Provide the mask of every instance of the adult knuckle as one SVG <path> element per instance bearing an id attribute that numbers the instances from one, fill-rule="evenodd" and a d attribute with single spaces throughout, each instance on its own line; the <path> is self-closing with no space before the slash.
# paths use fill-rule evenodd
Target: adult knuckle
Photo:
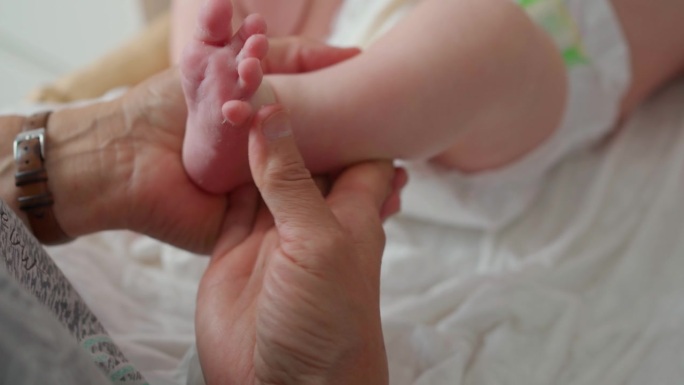
<path id="1" fill-rule="evenodd" d="M 290 162 L 282 163 L 276 166 L 269 167 L 266 171 L 266 179 L 267 183 L 288 184 L 296 185 L 304 182 L 308 182 L 312 180 L 311 174 L 299 161 L 292 161 Z"/>

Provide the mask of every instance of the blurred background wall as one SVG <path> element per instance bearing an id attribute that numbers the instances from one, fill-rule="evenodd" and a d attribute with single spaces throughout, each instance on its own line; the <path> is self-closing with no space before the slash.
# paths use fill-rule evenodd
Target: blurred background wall
<path id="1" fill-rule="evenodd" d="M 22 100 L 31 90 L 79 67 L 102 55 L 132 36 L 144 26 L 146 18 L 158 11 L 169 0 L 0 0 L 0 107 L 15 104 Z"/>

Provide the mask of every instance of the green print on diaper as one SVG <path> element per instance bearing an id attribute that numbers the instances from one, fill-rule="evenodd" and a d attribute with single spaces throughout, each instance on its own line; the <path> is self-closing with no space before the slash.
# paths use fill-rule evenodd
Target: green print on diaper
<path id="1" fill-rule="evenodd" d="M 530 15 L 532 19 L 548 32 L 555 43 L 560 50 L 566 65 L 570 67 L 583 64 L 587 64 L 589 61 L 582 45 L 582 41 L 578 29 L 563 0 L 516 0 L 526 11 Z"/>

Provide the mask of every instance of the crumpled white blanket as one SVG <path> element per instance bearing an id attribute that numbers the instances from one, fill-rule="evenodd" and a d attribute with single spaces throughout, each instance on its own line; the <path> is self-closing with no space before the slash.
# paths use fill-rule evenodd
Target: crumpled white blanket
<path id="1" fill-rule="evenodd" d="M 680 384 L 684 376 L 684 87 L 682 81 L 654 99 L 630 119 L 621 133 L 603 148 L 585 151 L 560 165 L 549 178 L 537 203 L 512 225 L 497 231 L 469 231 L 401 218 L 387 224 L 389 240 L 383 273 L 383 315 L 393 384 Z"/>
<path id="2" fill-rule="evenodd" d="M 638 111 L 615 137 L 603 147 L 585 151 L 562 163 L 549 177 L 535 205 L 513 224 L 498 230 L 463 229 L 399 216 L 387 223 L 388 242 L 382 274 L 382 307 L 392 385 L 455 384 L 588 384 L 677 384 L 684 378 L 684 107 L 684 82 L 679 82 Z M 66 246 L 49 250 L 129 357 L 154 384 L 184 384 L 183 373 L 177 373 L 178 362 L 192 344 L 195 287 L 207 260 L 129 233 L 117 232 L 86 237 Z"/>

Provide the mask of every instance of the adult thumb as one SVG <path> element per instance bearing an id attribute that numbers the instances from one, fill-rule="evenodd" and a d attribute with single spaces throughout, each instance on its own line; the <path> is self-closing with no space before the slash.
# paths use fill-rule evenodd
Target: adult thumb
<path id="1" fill-rule="evenodd" d="M 313 233 L 340 227 L 305 165 L 294 138 L 289 115 L 280 105 L 268 105 L 261 108 L 256 115 L 251 129 L 249 143 L 249 162 L 253 178 L 282 235 L 303 235 L 309 237 Z"/>

